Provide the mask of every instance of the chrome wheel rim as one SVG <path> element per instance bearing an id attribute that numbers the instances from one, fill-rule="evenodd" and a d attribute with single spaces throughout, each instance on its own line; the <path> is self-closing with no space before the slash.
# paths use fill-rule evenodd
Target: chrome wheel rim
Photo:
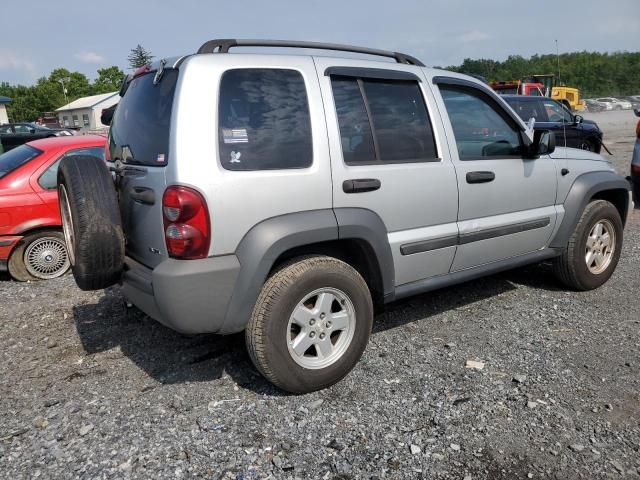
<path id="1" fill-rule="evenodd" d="M 289 319 L 286 334 L 286 338 L 289 354 L 296 363 L 304 368 L 311 369 L 320 369 L 328 367 L 340 359 L 348 349 L 355 333 L 356 319 L 355 310 L 352 302 L 344 292 L 335 288 L 325 287 L 314 291 L 308 294 L 298 303 Z"/>
<path id="2" fill-rule="evenodd" d="M 71 266 L 75 265 L 75 239 L 73 231 L 73 224 L 67 192 L 64 185 L 59 185 L 59 202 L 62 222 L 63 232 L 66 244 L 68 247 L 68 256 Z"/>
<path id="3" fill-rule="evenodd" d="M 595 223 L 591 229 L 587 238 L 585 249 L 585 259 L 589 272 L 593 274 L 599 274 L 603 272 L 608 268 L 612 261 L 615 250 L 616 240 L 615 231 L 613 225 L 609 220 L 603 219 Z"/>
<path id="4" fill-rule="evenodd" d="M 64 274 L 69 267 L 69 260 L 65 244 L 62 239 L 55 237 L 42 237 L 30 243 L 25 250 L 24 257 L 25 266 L 28 272 L 34 277 L 41 279 L 50 279 L 58 277 Z"/>

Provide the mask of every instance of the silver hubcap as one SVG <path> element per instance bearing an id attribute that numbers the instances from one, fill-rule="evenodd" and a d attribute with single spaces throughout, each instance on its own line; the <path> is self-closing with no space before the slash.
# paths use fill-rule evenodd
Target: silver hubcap
<path id="1" fill-rule="evenodd" d="M 616 240 L 614 227 L 610 221 L 604 219 L 597 222 L 592 228 L 587 239 L 585 250 L 585 261 L 589 270 L 593 274 L 599 274 L 606 270 L 611 263 L 615 249 Z"/>
<path id="2" fill-rule="evenodd" d="M 294 361 L 304 368 L 313 369 L 325 368 L 339 360 L 347 350 L 354 336 L 356 321 L 355 310 L 351 301 L 345 293 L 337 289 L 326 287 L 314 291 L 305 296 L 297 305 L 290 317 L 287 330 L 287 343 L 289 353 Z"/>
<path id="3" fill-rule="evenodd" d="M 69 267 L 69 261 L 66 248 L 64 243 L 61 239 L 54 237 L 44 237 L 36 240 L 27 246 L 24 256 L 24 261 L 27 271 L 33 276 L 40 279 L 48 279 L 55 278 L 64 274 Z"/>
<path id="4" fill-rule="evenodd" d="M 59 195 L 59 202 L 61 214 L 63 231 L 65 241 L 68 246 L 68 254 L 69 260 L 72 266 L 75 265 L 75 239 L 73 231 L 73 223 L 66 188 L 60 184 L 58 193 Z"/>

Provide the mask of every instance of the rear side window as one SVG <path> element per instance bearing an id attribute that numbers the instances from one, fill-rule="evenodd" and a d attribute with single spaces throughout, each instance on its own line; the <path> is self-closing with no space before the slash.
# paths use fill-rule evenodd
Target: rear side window
<path id="1" fill-rule="evenodd" d="M 22 145 L 0 155 L 0 178 L 4 177 L 16 169 L 27 163 L 42 153 L 43 152 L 28 145 Z"/>
<path id="2" fill-rule="evenodd" d="M 158 82 L 154 84 L 155 72 L 147 73 L 132 80 L 124 96 L 119 103 L 112 120 L 109 137 L 110 158 L 114 161 L 118 159 L 128 163 L 152 166 L 161 166 L 166 165 L 168 157 L 171 115 L 176 84 L 178 77 L 178 69 L 166 69 Z"/>
<path id="3" fill-rule="evenodd" d="M 57 172 L 60 164 L 63 159 L 69 156 L 78 155 L 84 155 L 93 156 L 104 160 L 105 149 L 102 147 L 89 147 L 85 148 L 75 149 L 67 152 L 46 169 L 39 178 L 38 181 L 39 185 L 44 189 L 53 189 L 57 188 Z"/>
<path id="4" fill-rule="evenodd" d="M 312 164 L 313 156 L 311 124 L 306 90 L 302 75 L 298 71 L 283 69 L 237 69 L 225 72 L 221 80 L 219 104 L 219 125 L 218 130 L 220 161 L 224 168 L 230 170 L 259 170 L 305 168 Z"/>
<path id="5" fill-rule="evenodd" d="M 338 120 L 345 163 L 352 165 L 377 163 L 408 162 L 437 160 L 435 140 L 432 128 L 418 83 L 414 81 L 405 81 L 352 78 L 332 77 L 332 87 Z"/>

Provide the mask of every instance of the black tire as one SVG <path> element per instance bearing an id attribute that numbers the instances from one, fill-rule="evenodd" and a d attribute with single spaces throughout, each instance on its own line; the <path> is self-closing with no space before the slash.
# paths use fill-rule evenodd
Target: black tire
<path id="1" fill-rule="evenodd" d="M 267 280 L 260 294 L 245 333 L 247 349 L 254 364 L 264 377 L 283 390 L 294 393 L 305 393 L 325 388 L 339 381 L 353 369 L 367 346 L 373 322 L 373 307 L 370 292 L 362 276 L 351 266 L 335 258 L 324 256 L 299 257 L 284 265 Z M 346 295 L 354 311 L 355 325 L 352 338 L 341 355 L 331 364 L 322 368 L 305 368 L 294 360 L 287 339 L 290 332 L 289 319 L 297 306 L 310 293 L 323 288 L 337 289 Z"/>
<path id="2" fill-rule="evenodd" d="M 57 231 L 49 230 L 26 235 L 12 251 L 8 263 L 8 270 L 13 279 L 23 282 L 30 281 L 37 281 L 56 278 L 65 274 L 69 268 L 68 256 L 64 242 L 64 237 L 62 233 Z M 33 264 L 28 267 L 24 256 L 31 248 L 39 244 L 44 242 L 55 245 L 49 254 L 50 258 L 50 264 L 39 265 L 44 269 L 33 268 Z"/>
<path id="3" fill-rule="evenodd" d="M 64 158 L 58 170 L 58 184 L 59 202 L 64 232 L 74 277 L 78 286 L 83 290 L 95 290 L 105 288 L 119 281 L 124 263 L 124 238 L 116 193 L 111 175 L 104 161 L 94 156 L 78 155 Z"/>
<path id="4" fill-rule="evenodd" d="M 554 272 L 561 282 L 572 289 L 583 291 L 594 289 L 605 283 L 612 275 L 617 265 L 620 256 L 623 240 L 623 225 L 618 210 L 610 202 L 603 200 L 595 200 L 588 204 L 584 211 L 561 256 L 556 258 L 553 263 Z M 604 220 L 610 223 L 615 233 L 614 250 L 611 256 L 611 261 L 603 271 L 595 273 L 589 270 L 585 257 L 588 237 L 594 225 Z"/>

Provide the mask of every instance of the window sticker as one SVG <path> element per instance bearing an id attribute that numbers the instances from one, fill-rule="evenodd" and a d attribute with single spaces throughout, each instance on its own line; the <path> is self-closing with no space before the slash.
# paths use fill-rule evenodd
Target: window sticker
<path id="1" fill-rule="evenodd" d="M 222 130 L 224 143 L 227 144 L 248 143 L 248 137 L 247 130 L 243 128 L 241 129 L 229 129 L 223 128 Z"/>
<path id="2" fill-rule="evenodd" d="M 234 151 L 230 152 L 230 163 L 240 163 L 240 157 L 242 156 L 241 152 L 237 152 Z"/>

